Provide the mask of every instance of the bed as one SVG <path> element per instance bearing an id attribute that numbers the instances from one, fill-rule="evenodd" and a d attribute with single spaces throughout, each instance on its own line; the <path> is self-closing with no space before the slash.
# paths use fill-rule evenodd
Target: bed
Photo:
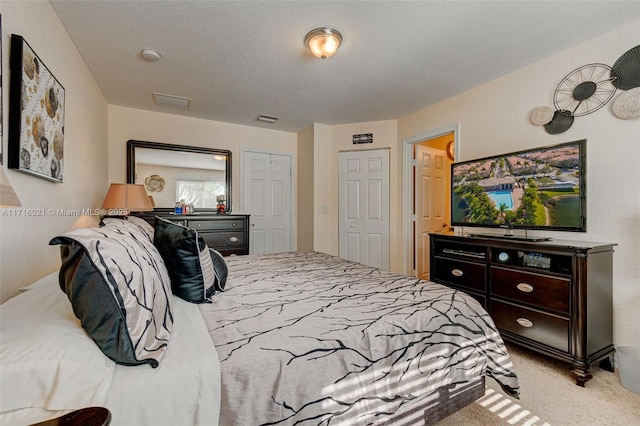
<path id="1" fill-rule="evenodd" d="M 83 329 L 66 296 L 60 289 L 66 266 L 64 255 L 61 272 L 47 276 L 1 306 L 0 424 L 31 424 L 86 406 L 106 406 L 112 413 L 112 425 L 258 425 L 336 425 L 431 424 L 483 395 L 485 376 L 496 380 L 508 395 L 518 397 L 518 381 L 504 345 L 490 317 L 472 297 L 440 285 L 372 268 L 318 252 L 294 252 L 269 255 L 226 257 L 227 285 L 214 293 L 205 292 L 210 303 L 191 303 L 169 294 L 166 304 L 171 305 L 171 334 L 160 361 L 150 365 L 123 365 L 106 356 Z M 135 232 L 132 239 L 144 239 L 151 238 Z"/>
<path id="2" fill-rule="evenodd" d="M 220 423 L 224 425 L 257 424 L 269 425 L 314 424 L 364 425 L 393 423 L 395 414 L 409 413 L 424 425 L 435 404 L 449 398 L 450 389 L 476 383 L 486 376 L 496 379 L 508 395 L 518 395 L 517 380 L 504 345 L 489 316 L 473 298 L 444 286 L 384 271 L 318 252 L 291 252 L 269 255 L 233 257 L 227 259 L 229 270 L 229 288 L 215 296 L 215 303 L 198 305 L 220 358 L 222 387 Z M 432 409 L 414 412 L 421 405 Z"/>

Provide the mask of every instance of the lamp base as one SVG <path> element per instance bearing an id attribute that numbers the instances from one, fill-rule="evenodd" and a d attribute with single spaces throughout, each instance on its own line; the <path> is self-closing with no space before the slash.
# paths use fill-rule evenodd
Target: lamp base
<path id="1" fill-rule="evenodd" d="M 128 220 L 128 216 L 120 215 L 104 215 L 106 216 L 101 216 L 101 218 L 99 224 L 100 227 L 105 226 L 103 220 L 107 218 L 112 218 L 119 219 Z"/>

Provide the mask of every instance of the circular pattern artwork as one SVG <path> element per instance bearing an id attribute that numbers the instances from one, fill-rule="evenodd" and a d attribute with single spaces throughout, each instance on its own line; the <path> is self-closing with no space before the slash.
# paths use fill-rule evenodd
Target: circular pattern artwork
<path id="1" fill-rule="evenodd" d="M 616 86 L 611 82 L 616 79 L 611 77 L 612 69 L 608 65 L 597 63 L 582 66 L 565 76 L 556 88 L 553 99 L 556 110 L 561 111 L 567 111 L 574 117 L 578 117 L 586 115 L 596 111 L 606 104 L 613 96 L 616 91 Z"/>
<path id="2" fill-rule="evenodd" d="M 627 120 L 638 118 L 640 117 L 640 87 L 636 87 L 625 92 L 618 96 L 614 101 L 612 107 L 614 114 L 619 118 Z"/>
<path id="3" fill-rule="evenodd" d="M 159 192 L 163 190 L 165 185 L 165 182 L 163 178 L 156 174 L 150 176 L 145 179 L 145 186 L 149 191 L 154 192 Z"/>
<path id="4" fill-rule="evenodd" d="M 614 86 L 622 90 L 628 90 L 640 86 L 640 45 L 626 51 L 614 64 L 610 76 L 614 78 L 613 83 Z"/>
<path id="5" fill-rule="evenodd" d="M 554 109 L 548 106 L 542 106 L 534 109 L 532 113 L 531 119 L 532 123 L 539 126 L 544 125 L 548 123 L 553 119 L 554 113 Z"/>
<path id="6" fill-rule="evenodd" d="M 551 134 L 557 134 L 562 133 L 567 130 L 571 127 L 574 121 L 574 117 L 570 111 L 563 110 L 559 110 L 554 112 L 552 120 L 548 123 L 544 125 L 546 131 Z"/>

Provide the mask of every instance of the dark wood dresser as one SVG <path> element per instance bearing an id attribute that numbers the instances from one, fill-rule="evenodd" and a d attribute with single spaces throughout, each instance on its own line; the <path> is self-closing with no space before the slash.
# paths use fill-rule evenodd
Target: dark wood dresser
<path id="1" fill-rule="evenodd" d="M 612 256 L 615 244 L 557 240 L 540 242 L 519 241 L 485 237 L 464 237 L 451 234 L 432 233 L 430 237 L 430 266 L 431 280 L 466 292 L 481 302 L 490 314 L 504 339 L 528 348 L 573 363 L 572 373 L 578 385 L 583 386 L 591 377 L 590 364 L 599 360 L 604 368 L 613 371 L 610 358 L 613 352 Z"/>
<path id="2" fill-rule="evenodd" d="M 218 250 L 223 256 L 236 255 L 244 255 L 249 254 L 249 215 L 231 214 L 199 213 L 188 215 L 180 215 L 174 214 L 168 211 L 135 213 L 135 215 L 144 219 L 153 225 L 155 221 L 155 215 L 191 228 L 197 230 L 199 235 L 203 238 L 209 247 Z"/>

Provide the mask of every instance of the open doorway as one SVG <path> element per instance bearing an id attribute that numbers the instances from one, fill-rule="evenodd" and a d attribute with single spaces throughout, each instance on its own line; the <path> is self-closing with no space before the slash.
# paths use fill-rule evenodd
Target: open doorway
<path id="1" fill-rule="evenodd" d="M 457 125 L 413 137 L 404 141 L 404 205 L 405 251 L 403 255 L 405 262 L 405 273 L 426 280 L 430 280 L 429 261 L 430 256 L 429 233 L 445 231 L 449 228 L 450 211 L 450 168 L 457 151 Z"/>

